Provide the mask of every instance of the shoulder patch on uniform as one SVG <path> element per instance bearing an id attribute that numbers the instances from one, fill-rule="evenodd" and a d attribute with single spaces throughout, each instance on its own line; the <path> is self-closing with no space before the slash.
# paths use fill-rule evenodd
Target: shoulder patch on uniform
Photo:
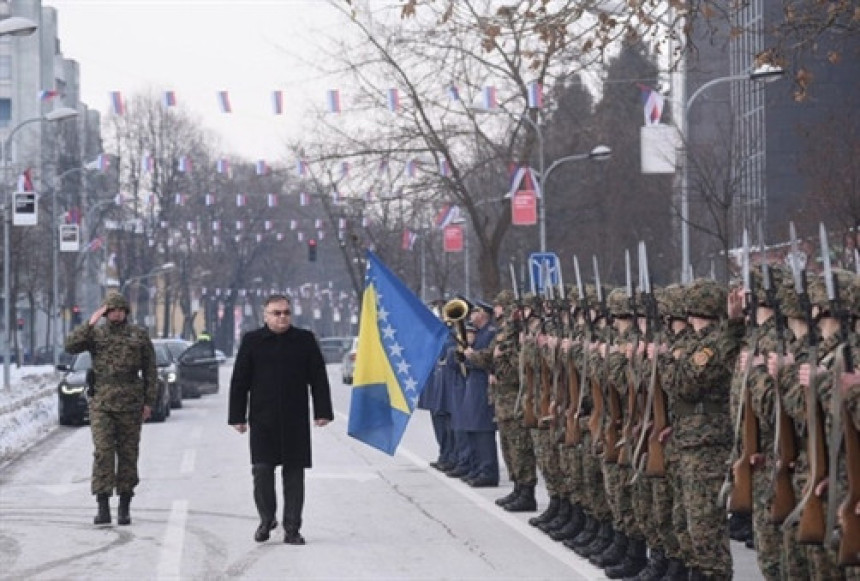
<path id="1" fill-rule="evenodd" d="M 693 354 L 692 360 L 695 365 L 699 367 L 704 367 L 709 362 L 710 358 L 714 355 L 714 351 L 707 347 L 706 347 Z"/>

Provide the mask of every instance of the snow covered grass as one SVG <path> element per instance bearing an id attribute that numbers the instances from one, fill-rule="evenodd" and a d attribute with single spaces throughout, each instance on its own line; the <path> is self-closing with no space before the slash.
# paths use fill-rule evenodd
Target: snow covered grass
<path id="1" fill-rule="evenodd" d="M 56 390 L 62 374 L 49 365 L 17 367 L 13 365 L 10 370 L 10 390 L 4 389 L 0 381 L 0 467 L 17 457 L 56 428 L 58 424 L 57 399 Z"/>

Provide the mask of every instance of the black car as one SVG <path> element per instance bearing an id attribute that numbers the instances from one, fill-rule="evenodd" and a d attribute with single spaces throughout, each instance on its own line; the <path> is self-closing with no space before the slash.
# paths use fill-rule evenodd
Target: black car
<path id="1" fill-rule="evenodd" d="M 157 345 L 161 344 L 167 347 L 176 363 L 178 374 L 178 382 L 181 387 L 181 398 L 198 398 L 204 394 L 213 394 L 219 392 L 219 367 L 220 363 L 211 341 L 199 341 L 195 343 L 179 339 L 156 339 L 152 342 Z"/>
<path id="2" fill-rule="evenodd" d="M 156 365 L 160 380 L 164 382 L 167 387 L 169 404 L 171 408 L 177 409 L 182 407 L 182 395 L 181 388 L 179 384 L 179 374 L 177 364 L 166 345 L 154 343 L 154 348 L 156 356 Z"/>
<path id="3" fill-rule="evenodd" d="M 66 372 L 58 386 L 58 416 L 60 425 L 79 425 L 89 422 L 89 414 L 86 377 L 87 373 L 91 367 L 91 358 L 89 352 L 84 352 L 76 355 L 70 365 L 60 364 L 56 369 Z M 158 377 L 156 403 L 151 414 L 150 421 L 157 422 L 163 422 L 170 414 L 170 396 L 167 373 L 160 368 Z"/>

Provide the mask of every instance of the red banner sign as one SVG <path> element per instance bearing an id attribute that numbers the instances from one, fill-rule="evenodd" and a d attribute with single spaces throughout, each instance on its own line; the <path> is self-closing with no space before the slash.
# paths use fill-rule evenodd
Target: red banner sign
<path id="1" fill-rule="evenodd" d="M 518 226 L 528 226 L 537 224 L 537 199 L 535 190 L 519 190 L 511 197 L 512 224 Z"/>
<path id="2" fill-rule="evenodd" d="M 443 237 L 443 248 L 445 252 L 463 252 L 463 229 L 461 225 L 449 225 L 444 228 Z"/>

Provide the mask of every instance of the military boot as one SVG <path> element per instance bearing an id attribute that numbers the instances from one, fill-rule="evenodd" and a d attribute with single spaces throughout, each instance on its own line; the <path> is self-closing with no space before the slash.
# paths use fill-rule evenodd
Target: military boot
<path id="1" fill-rule="evenodd" d="M 574 549 L 577 554 L 586 559 L 590 554 L 588 551 L 595 543 L 598 539 L 599 534 L 603 529 L 606 523 L 596 520 L 591 531 L 586 528 L 583 532 L 574 539 L 575 546 Z"/>
<path id="2" fill-rule="evenodd" d="M 559 508 L 554 518 L 538 525 L 539 529 L 546 533 L 550 533 L 563 527 L 570 518 L 571 510 L 571 504 L 567 498 L 560 499 Z"/>
<path id="3" fill-rule="evenodd" d="M 685 564 L 679 559 L 669 559 L 668 566 L 664 575 L 660 581 L 686 581 L 689 577 L 689 571 Z"/>
<path id="4" fill-rule="evenodd" d="M 571 515 L 566 524 L 561 528 L 550 532 L 549 535 L 554 541 L 562 541 L 575 538 L 583 528 L 585 523 L 585 514 L 580 504 L 571 504 Z"/>
<path id="5" fill-rule="evenodd" d="M 618 533 L 613 528 L 611 522 L 606 522 L 602 523 L 597 535 L 593 541 L 583 549 L 582 556 L 589 559 L 590 562 L 595 563 L 599 558 L 610 550 L 618 537 Z M 606 565 L 600 564 L 601 567 Z"/>
<path id="6" fill-rule="evenodd" d="M 565 546 L 573 550 L 579 554 L 579 551 L 589 545 L 597 535 L 601 522 L 591 516 L 587 516 L 586 525 L 576 538 L 564 542 Z"/>
<path id="7" fill-rule="evenodd" d="M 657 548 L 650 551 L 649 559 L 646 566 L 638 575 L 625 578 L 625 581 L 658 581 L 663 578 L 667 570 L 669 561 L 666 557 L 662 549 Z"/>
<path id="8" fill-rule="evenodd" d="M 731 539 L 740 542 L 745 542 L 752 537 L 753 526 L 752 525 L 751 515 L 745 514 L 732 513 L 729 518 L 729 534 Z"/>
<path id="9" fill-rule="evenodd" d="M 508 494 L 503 497 L 496 499 L 495 502 L 498 506 L 503 506 L 511 502 L 520 495 L 520 487 L 515 481 L 512 491 Z"/>
<path id="10" fill-rule="evenodd" d="M 544 512 L 537 516 L 533 517 L 528 520 L 529 524 L 536 527 L 544 523 L 551 521 L 558 514 L 561 501 L 561 497 L 554 496 L 550 498 L 550 502 Z"/>
<path id="11" fill-rule="evenodd" d="M 131 524 L 130 510 L 131 494 L 121 494 L 118 509 L 118 516 L 117 521 L 119 525 L 127 525 Z"/>
<path id="12" fill-rule="evenodd" d="M 606 547 L 602 552 L 594 553 L 589 556 L 589 561 L 596 566 L 600 568 L 604 568 L 616 565 L 623 561 L 627 551 L 628 539 L 624 533 L 620 531 L 614 531 L 614 533 L 611 544 Z"/>
<path id="13" fill-rule="evenodd" d="M 627 553 L 623 561 L 617 565 L 606 568 L 604 573 L 611 579 L 622 579 L 622 578 L 636 575 L 644 568 L 647 562 L 646 551 L 647 550 L 644 538 L 632 538 L 628 540 L 628 548 Z"/>
<path id="14" fill-rule="evenodd" d="M 522 485 L 520 489 L 520 494 L 513 500 L 502 507 L 509 512 L 532 512 L 537 510 L 537 505 L 534 493 L 535 485 Z"/>
<path id="15" fill-rule="evenodd" d="M 695 568 L 690 568 L 689 573 L 689 578 L 688 576 L 689 581 L 706 581 L 712 577 L 707 576 L 701 569 Z"/>
<path id="16" fill-rule="evenodd" d="M 97 514 L 94 518 L 94 525 L 111 524 L 111 516 L 109 502 L 109 494 L 101 493 L 97 495 L 98 510 Z"/>

